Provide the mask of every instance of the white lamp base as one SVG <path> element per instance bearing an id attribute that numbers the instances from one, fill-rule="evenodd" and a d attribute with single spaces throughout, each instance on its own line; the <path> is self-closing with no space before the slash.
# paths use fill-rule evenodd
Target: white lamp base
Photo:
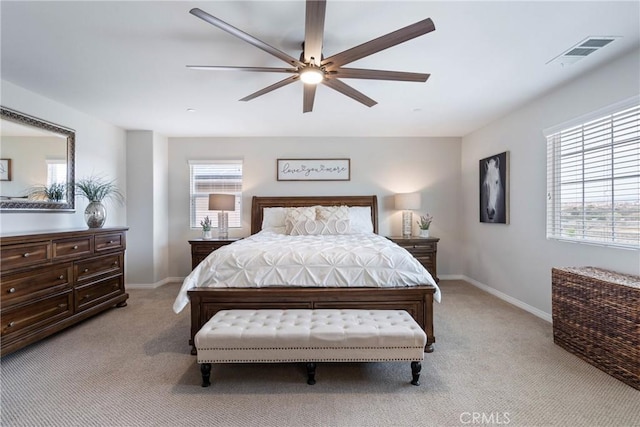
<path id="1" fill-rule="evenodd" d="M 221 212 L 218 212 L 218 238 L 223 239 L 227 239 L 228 237 L 228 216 L 227 212 L 223 211 L 219 211 Z"/>
<path id="2" fill-rule="evenodd" d="M 402 212 L 402 236 L 405 238 L 410 238 L 412 235 L 412 211 L 406 210 Z"/>

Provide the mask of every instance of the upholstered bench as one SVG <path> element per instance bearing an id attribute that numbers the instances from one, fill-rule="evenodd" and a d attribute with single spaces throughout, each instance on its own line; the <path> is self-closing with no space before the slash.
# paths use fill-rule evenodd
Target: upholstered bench
<path id="1" fill-rule="evenodd" d="M 316 362 L 356 362 L 411 361 L 412 384 L 419 385 L 419 377 L 427 338 L 425 333 L 411 316 L 404 310 L 310 309 L 298 309 L 280 310 L 275 309 L 241 310 L 220 310 L 202 327 L 195 337 L 195 346 L 197 350 L 197 360 L 201 367 L 203 388 L 210 385 L 211 363 L 261 363 L 306 362 L 308 378 L 307 383 L 311 385 L 315 383 Z"/>

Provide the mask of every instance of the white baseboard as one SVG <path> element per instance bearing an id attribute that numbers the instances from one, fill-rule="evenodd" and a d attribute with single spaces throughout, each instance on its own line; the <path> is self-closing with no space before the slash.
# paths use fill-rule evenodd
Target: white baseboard
<path id="1" fill-rule="evenodd" d="M 128 283 L 124 284 L 126 289 L 155 289 L 167 284 L 170 283 L 182 282 L 185 278 L 175 277 L 169 277 L 155 283 L 144 284 Z"/>
<path id="2" fill-rule="evenodd" d="M 456 275 L 454 276 L 441 276 L 441 278 L 446 277 L 454 277 L 458 280 L 462 280 L 466 281 L 482 290 L 495 296 L 530 313 L 552 324 L 552 315 L 510 296 L 487 285 L 463 275 Z"/>

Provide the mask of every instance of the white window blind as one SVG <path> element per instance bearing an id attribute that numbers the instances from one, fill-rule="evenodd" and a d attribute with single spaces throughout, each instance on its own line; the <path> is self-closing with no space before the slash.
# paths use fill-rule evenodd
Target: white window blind
<path id="1" fill-rule="evenodd" d="M 634 100 L 634 106 L 619 107 L 614 111 L 583 123 L 564 128 L 547 136 L 547 238 L 640 249 L 640 106 Z"/>
<path id="2" fill-rule="evenodd" d="M 217 227 L 217 211 L 208 211 L 208 197 L 210 193 L 229 194 L 236 195 L 235 211 L 228 212 L 229 228 L 241 227 L 242 197 L 242 160 L 212 160 L 210 161 L 189 161 L 190 171 L 190 228 L 201 228 L 200 221 L 207 216 L 212 220 L 212 227 Z"/>

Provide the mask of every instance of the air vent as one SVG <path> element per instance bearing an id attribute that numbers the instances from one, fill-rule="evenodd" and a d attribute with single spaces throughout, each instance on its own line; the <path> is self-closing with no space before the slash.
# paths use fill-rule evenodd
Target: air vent
<path id="1" fill-rule="evenodd" d="M 546 63 L 549 64 L 555 63 L 563 66 L 570 65 L 591 54 L 614 41 L 619 36 L 608 36 L 604 37 L 600 36 L 591 36 L 575 45 L 570 48 L 566 51 Z"/>

